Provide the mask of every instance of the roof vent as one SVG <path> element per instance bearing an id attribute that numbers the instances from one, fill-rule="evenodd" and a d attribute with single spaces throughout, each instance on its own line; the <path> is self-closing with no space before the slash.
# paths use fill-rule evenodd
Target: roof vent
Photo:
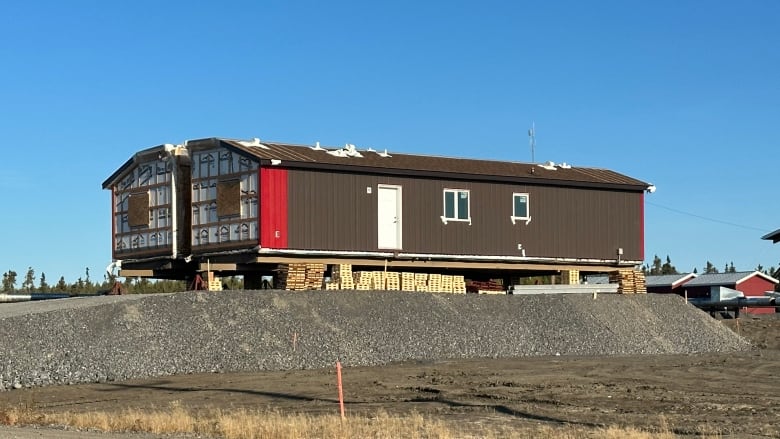
<path id="1" fill-rule="evenodd" d="M 555 163 L 551 161 L 548 161 L 543 164 L 540 164 L 539 166 L 547 170 L 556 170 Z"/>
<path id="2" fill-rule="evenodd" d="M 563 169 L 570 169 L 571 167 L 571 165 L 570 165 L 565 162 L 561 163 L 558 166 Z"/>
<path id="3" fill-rule="evenodd" d="M 345 152 L 346 150 L 348 156 L 353 157 L 364 157 L 357 150 L 355 145 L 353 144 L 346 144 L 345 147 Z"/>
<path id="4" fill-rule="evenodd" d="M 316 146 L 310 149 L 317 151 L 324 150 L 326 150 L 326 149 L 321 147 L 319 141 L 317 141 L 316 144 Z"/>
<path id="5" fill-rule="evenodd" d="M 329 154 L 339 157 L 364 157 L 360 152 L 358 152 L 354 144 L 346 144 L 344 148 L 326 152 Z"/>
<path id="6" fill-rule="evenodd" d="M 375 152 L 378 156 L 383 157 L 391 157 L 386 148 L 383 153 L 370 147 L 367 147 L 366 151 L 369 152 Z"/>
<path id="7" fill-rule="evenodd" d="M 346 150 L 342 149 L 336 149 L 338 150 L 327 151 L 327 155 L 328 154 L 338 157 L 347 157 L 347 153 Z"/>
<path id="8" fill-rule="evenodd" d="M 249 147 L 257 147 L 265 149 L 270 149 L 269 147 L 261 143 L 259 138 L 254 138 L 250 140 L 239 140 L 237 143 L 241 144 L 242 146 Z"/>

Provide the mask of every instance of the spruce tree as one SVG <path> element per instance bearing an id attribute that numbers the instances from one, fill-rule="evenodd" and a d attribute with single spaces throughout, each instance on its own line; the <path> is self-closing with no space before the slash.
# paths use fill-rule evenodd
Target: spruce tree
<path id="1" fill-rule="evenodd" d="M 28 292 L 30 292 L 34 289 L 35 285 L 35 277 L 34 279 L 35 274 L 33 268 L 28 266 L 28 270 L 25 276 L 25 279 L 22 285 L 22 288 Z"/>
<path id="2" fill-rule="evenodd" d="M 667 255 L 666 261 L 667 262 L 662 265 L 661 270 L 661 274 L 678 274 L 677 270 L 676 269 L 671 263 L 670 257 Z"/>
<path id="3" fill-rule="evenodd" d="M 45 293 L 49 292 L 50 288 L 46 280 L 46 275 L 42 271 L 40 278 L 39 284 L 39 288 L 42 293 Z"/>
<path id="4" fill-rule="evenodd" d="M 14 270 L 10 270 L 3 274 L 2 291 L 7 293 L 12 292 L 16 289 L 15 288 L 17 274 Z"/>

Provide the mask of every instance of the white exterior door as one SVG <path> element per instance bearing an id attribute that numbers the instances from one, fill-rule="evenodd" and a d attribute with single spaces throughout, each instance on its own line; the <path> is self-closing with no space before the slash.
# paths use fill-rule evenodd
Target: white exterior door
<path id="1" fill-rule="evenodd" d="M 402 229 L 401 204 L 401 186 L 385 185 L 378 185 L 378 249 L 402 249 L 401 233 Z"/>

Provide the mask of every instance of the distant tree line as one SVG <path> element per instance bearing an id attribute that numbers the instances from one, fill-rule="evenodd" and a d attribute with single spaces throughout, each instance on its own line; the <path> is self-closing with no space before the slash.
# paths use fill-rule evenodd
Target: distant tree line
<path id="1" fill-rule="evenodd" d="M 652 264 L 646 264 L 642 266 L 642 271 L 647 275 L 681 274 L 672 263 L 669 254 L 664 261 L 657 255 L 655 255 Z M 732 262 L 725 264 L 721 272 L 709 259 L 702 268 L 702 273 L 733 273 L 738 271 Z M 754 270 L 776 278 L 780 275 L 780 267 L 774 267 L 766 268 L 759 264 Z M 699 274 L 698 268 L 694 268 L 693 273 Z"/>
<path id="2" fill-rule="evenodd" d="M 85 268 L 85 275 L 69 284 L 62 275 L 53 286 L 47 279 L 46 274 L 42 272 L 37 279 L 35 269 L 29 267 L 18 289 L 19 280 L 17 272 L 11 269 L 3 273 L 1 293 L 43 293 L 81 295 L 92 295 L 111 291 L 118 279 L 115 275 L 105 273 L 102 280 L 98 282 L 91 279 L 89 267 Z M 163 293 L 182 291 L 189 289 L 189 285 L 185 281 L 167 280 L 151 280 L 147 278 L 134 277 L 136 278 L 125 278 L 121 283 L 123 292 L 132 294 Z M 243 280 L 239 277 L 228 277 L 222 279 L 224 289 L 243 289 Z"/>

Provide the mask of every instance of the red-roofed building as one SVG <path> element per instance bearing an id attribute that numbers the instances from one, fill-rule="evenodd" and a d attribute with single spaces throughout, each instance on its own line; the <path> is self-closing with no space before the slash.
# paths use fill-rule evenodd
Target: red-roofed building
<path id="1" fill-rule="evenodd" d="M 700 298 L 709 297 L 711 291 L 711 287 L 718 286 L 729 288 L 740 291 L 747 297 L 765 297 L 765 292 L 769 291 L 773 291 L 778 280 L 768 275 L 757 271 L 751 272 L 717 273 L 703 274 L 698 276 L 685 283 L 682 289 L 688 298 Z M 760 314 L 775 313 L 775 308 L 767 307 L 760 308 L 754 307 L 748 307 L 745 311 L 749 313 Z"/>

